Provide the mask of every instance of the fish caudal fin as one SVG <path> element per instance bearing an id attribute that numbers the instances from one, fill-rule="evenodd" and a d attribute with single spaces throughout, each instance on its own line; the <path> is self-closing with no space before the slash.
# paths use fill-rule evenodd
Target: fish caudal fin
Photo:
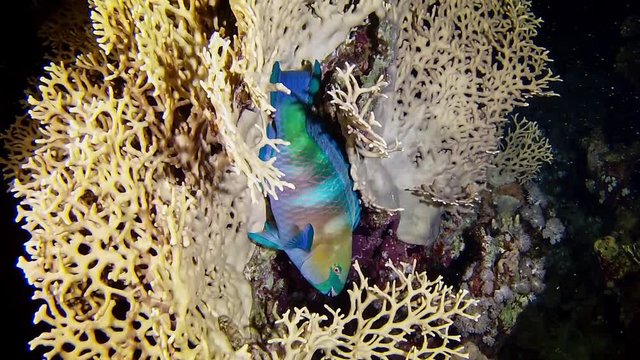
<path id="1" fill-rule="evenodd" d="M 280 241 L 277 229 L 272 225 L 268 222 L 267 222 L 263 231 L 259 233 L 248 233 L 249 238 L 256 243 L 265 247 L 279 250 L 283 250 L 283 248 L 280 244 Z"/>

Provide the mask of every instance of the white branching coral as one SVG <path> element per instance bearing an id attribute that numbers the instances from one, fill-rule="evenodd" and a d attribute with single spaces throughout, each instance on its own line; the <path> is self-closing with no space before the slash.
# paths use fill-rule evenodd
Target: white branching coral
<path id="1" fill-rule="evenodd" d="M 375 119 L 375 114 L 372 110 L 372 105 L 377 96 L 386 96 L 380 93 L 388 84 L 381 76 L 373 86 L 361 88 L 353 73 L 355 65 L 347 64 L 345 69 L 336 68 L 336 77 L 339 85 L 334 85 L 328 92 L 332 98 L 331 103 L 338 108 L 339 120 L 343 128 L 343 132 L 347 134 L 347 148 L 353 148 L 359 156 L 388 158 L 390 152 L 402 150 L 396 138 L 394 146 L 389 146 L 385 140 L 375 132 L 374 127 L 380 128 L 381 124 Z"/>
<path id="2" fill-rule="evenodd" d="M 493 161 L 496 167 L 490 171 L 489 179 L 493 185 L 499 185 L 507 182 L 516 180 L 522 184 L 526 183 L 534 177 L 544 163 L 550 163 L 553 159 L 552 149 L 547 138 L 543 136 L 537 124 L 524 118 L 519 119 L 515 115 L 513 118 L 513 126 L 509 127 L 500 147 L 500 151 L 495 157 Z"/>
<path id="3" fill-rule="evenodd" d="M 363 158 L 361 163 L 354 164 L 361 190 L 378 205 L 387 208 L 404 208 L 398 232 L 403 241 L 421 244 L 430 243 L 437 235 L 442 210 L 466 211 L 476 200 L 486 181 L 486 173 L 498 148 L 501 134 L 498 129 L 505 116 L 517 106 L 526 106 L 526 99 L 535 95 L 553 95 L 547 89 L 550 82 L 557 80 L 546 67 L 549 60 L 547 51 L 533 43 L 540 22 L 530 11 L 530 2 L 525 0 L 431 1 L 399 1 L 386 20 L 398 35 L 393 63 L 389 67 L 389 85 L 384 92 L 389 98 L 379 100 L 375 118 L 382 124 L 381 136 L 387 140 L 398 138 L 406 151 L 392 153 L 389 158 Z"/>
<path id="4" fill-rule="evenodd" d="M 204 89 L 211 104 L 216 113 L 219 136 L 236 169 L 247 176 L 248 185 L 252 190 L 252 200 L 257 201 L 256 189 L 262 189 L 262 195 L 272 194 L 277 198 L 275 189 L 282 190 L 286 187 L 291 189 L 292 185 L 284 181 L 271 181 L 282 178 L 284 174 L 273 166 L 275 158 L 265 161 L 260 160 L 255 151 L 263 146 L 270 146 L 274 148 L 280 144 L 288 145 L 288 143 L 278 139 L 269 139 L 266 135 L 267 117 L 258 117 L 261 123 L 253 125 L 260 135 L 259 141 L 251 146 L 244 140 L 248 132 L 243 128 L 234 112 L 233 90 L 228 84 L 229 80 L 225 73 L 219 71 L 219 67 L 224 65 L 232 60 L 228 42 L 214 33 L 207 49 L 204 53 L 204 64 L 209 70 L 205 79 L 200 82 L 200 86 Z M 245 157 L 241 154 L 253 154 Z M 206 113 L 213 117 L 210 111 Z"/>
<path id="5" fill-rule="evenodd" d="M 353 266 L 359 278 L 349 291 L 350 305 L 348 312 L 344 314 L 325 305 L 330 317 L 311 312 L 306 308 L 289 310 L 277 322 L 280 326 L 280 337 L 273 338 L 270 343 L 279 345 L 280 351 L 271 352 L 275 359 L 309 359 L 319 354 L 331 359 L 372 359 L 400 357 L 411 359 L 424 358 L 434 359 L 439 358 L 447 359 L 455 355 L 466 358 L 459 336 L 451 333 L 451 326 L 456 316 L 475 320 L 479 316 L 470 312 L 470 307 L 476 302 L 469 298 L 466 290 L 454 292 L 452 287 L 445 285 L 440 277 L 432 281 L 428 279 L 426 273 L 416 273 L 414 264 L 405 272 L 388 263 L 396 278 L 382 289 L 375 285 L 371 286 L 356 262 Z"/>

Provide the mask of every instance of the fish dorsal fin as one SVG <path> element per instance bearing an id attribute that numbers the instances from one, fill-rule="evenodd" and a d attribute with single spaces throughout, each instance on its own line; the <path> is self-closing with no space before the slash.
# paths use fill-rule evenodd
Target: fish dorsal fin
<path id="1" fill-rule="evenodd" d="M 352 226 L 352 230 L 355 230 L 359 223 L 361 214 L 361 208 L 359 200 L 355 194 L 355 190 L 352 190 L 353 196 L 352 203 L 352 207 L 353 211 L 351 212 Z"/>
<path id="2" fill-rule="evenodd" d="M 335 140 L 331 137 L 318 120 L 310 116 L 307 122 L 307 131 L 310 136 L 326 154 L 338 175 L 340 181 L 346 190 L 348 210 L 352 225 L 352 229 L 355 229 L 360 219 L 360 204 L 356 193 L 353 189 L 353 183 L 349 174 L 349 165 Z"/>
<path id="3" fill-rule="evenodd" d="M 307 224 L 303 229 L 284 245 L 284 249 L 292 249 L 296 248 L 309 252 L 313 244 L 314 230 L 312 224 Z"/>
<path id="4" fill-rule="evenodd" d="M 278 230 L 270 222 L 266 222 L 265 227 L 263 231 L 259 233 L 248 233 L 249 238 L 256 243 L 265 247 L 280 250 L 284 250 L 283 246 L 280 243 L 281 241 L 278 234 Z"/>
<path id="5" fill-rule="evenodd" d="M 321 83 L 321 68 L 320 64 L 316 59 L 313 66 L 312 75 L 312 76 L 309 83 L 309 92 L 312 98 L 319 92 Z"/>

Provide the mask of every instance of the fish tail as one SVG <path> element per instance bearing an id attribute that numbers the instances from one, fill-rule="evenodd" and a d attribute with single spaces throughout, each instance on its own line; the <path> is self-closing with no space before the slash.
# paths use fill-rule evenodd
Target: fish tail
<path id="1" fill-rule="evenodd" d="M 285 102 L 299 102 L 307 105 L 311 105 L 315 96 L 318 92 L 320 88 L 321 72 L 320 64 L 316 59 L 312 71 L 305 70 L 285 71 L 281 70 L 279 62 L 275 62 L 272 71 L 270 79 L 270 83 L 283 83 L 290 91 L 290 95 L 280 91 L 272 92 L 270 97 L 271 103 L 276 109 Z"/>

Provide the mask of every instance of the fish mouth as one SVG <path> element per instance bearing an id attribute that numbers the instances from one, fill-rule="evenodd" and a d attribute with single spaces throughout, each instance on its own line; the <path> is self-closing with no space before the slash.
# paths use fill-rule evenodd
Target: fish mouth
<path id="1" fill-rule="evenodd" d="M 331 296 L 337 296 L 338 294 L 338 292 L 332 287 L 331 287 L 328 293 Z"/>

